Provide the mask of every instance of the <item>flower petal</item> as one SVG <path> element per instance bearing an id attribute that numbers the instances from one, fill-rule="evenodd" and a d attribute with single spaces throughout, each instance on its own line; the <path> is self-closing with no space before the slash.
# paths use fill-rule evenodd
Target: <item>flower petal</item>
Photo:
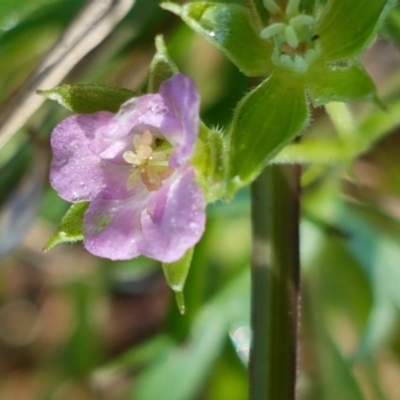
<path id="1" fill-rule="evenodd" d="M 84 219 L 84 246 L 92 254 L 114 260 L 130 259 L 142 255 L 164 262 L 173 262 L 182 257 L 186 250 L 195 245 L 203 234 L 205 222 L 205 203 L 203 195 L 195 180 L 194 169 L 188 166 L 178 179 L 166 181 L 160 190 L 151 194 L 150 199 L 145 191 L 138 195 L 129 199 L 119 200 L 110 200 L 96 199 L 91 202 Z"/>
<path id="2" fill-rule="evenodd" d="M 205 226 L 205 202 L 203 194 L 196 182 L 193 168 L 188 164 L 183 171 L 180 171 L 176 179 L 165 182 L 162 188 L 153 194 L 148 203 L 147 210 L 143 211 L 141 215 L 141 220 L 142 232 L 144 239 L 144 247 L 141 248 L 141 253 L 149 257 L 165 262 L 172 262 L 181 258 L 187 250 L 196 244 L 202 236 Z"/>
<path id="3" fill-rule="evenodd" d="M 96 133 L 96 139 L 91 145 L 91 150 L 103 158 L 115 162 L 122 162 L 122 155 L 132 141 L 132 135 L 142 133 L 147 130 L 160 133 L 172 144 L 175 149 L 170 158 L 170 166 L 176 168 L 184 164 L 193 152 L 199 126 L 199 109 L 200 101 L 198 92 L 193 81 L 180 73 L 161 84 L 159 94 L 150 94 L 131 99 L 122 105 L 117 115 L 106 125 L 98 129 Z"/>
<path id="4" fill-rule="evenodd" d="M 174 145 L 175 150 L 171 156 L 170 161 L 171 167 L 176 168 L 185 163 L 189 158 L 193 152 L 198 133 L 200 120 L 199 119 L 200 97 L 194 82 L 189 78 L 182 74 L 177 74 L 170 79 L 164 82 L 160 87 L 160 93 L 169 109 L 173 112 L 177 120 L 181 122 L 181 131 L 176 131 L 164 130 L 165 137 Z"/>
<path id="5" fill-rule="evenodd" d="M 128 192 L 126 185 L 127 180 L 131 171 L 129 167 L 114 165 L 101 160 L 98 156 L 92 153 L 89 148 L 94 139 L 96 130 L 101 126 L 107 125 L 114 114 L 107 112 L 101 112 L 89 115 L 74 115 L 67 118 L 54 128 L 51 138 L 51 143 L 53 154 L 50 172 L 50 181 L 52 186 L 63 199 L 72 202 L 91 200 L 97 197 L 106 198 L 122 198 L 132 196 L 132 192 Z"/>
<path id="6" fill-rule="evenodd" d="M 108 124 L 99 128 L 96 133 L 96 140 L 92 145 L 91 150 L 105 159 L 122 159 L 123 152 L 132 146 L 133 134 L 137 134 L 142 133 L 147 130 L 159 132 L 163 131 L 167 121 L 167 128 L 180 131 L 180 122 L 169 116 L 170 112 L 159 94 L 150 94 L 134 98 L 129 100 L 122 105 L 119 111 Z"/>
<path id="7" fill-rule="evenodd" d="M 115 260 L 131 259 L 140 255 L 140 248 L 143 240 L 142 237 L 140 223 L 140 214 L 144 206 L 143 199 L 136 199 L 136 202 L 131 199 L 113 200 L 96 199 L 91 202 L 84 218 L 84 245 L 86 249 L 94 255 Z"/>
<path id="8" fill-rule="evenodd" d="M 88 199 L 90 203 L 84 217 L 83 225 L 84 246 L 95 255 L 115 260 L 130 259 L 142 254 L 163 262 L 172 262 L 177 260 L 201 238 L 205 223 L 205 202 L 203 194 L 196 182 L 194 169 L 188 162 L 194 149 L 199 127 L 199 97 L 193 81 L 179 74 L 162 84 L 159 93 L 146 95 L 128 100 L 117 114 L 102 112 L 89 115 L 75 115 L 64 120 L 54 129 L 51 140 L 54 154 L 51 170 L 51 183 L 63 198 L 74 203 Z M 173 147 L 168 166 L 166 160 L 156 161 L 163 151 L 168 156 L 171 149 L 153 149 L 149 147 L 153 138 L 152 133 L 165 137 Z M 143 168 L 136 171 L 150 180 L 152 171 L 159 178 L 156 187 L 145 186 L 144 179 L 134 181 L 136 161 L 134 155 L 143 162 Z M 152 170 L 152 166 L 165 168 L 165 170 Z M 154 165 L 149 161 L 154 151 Z M 146 130 L 151 141 L 144 136 Z"/>

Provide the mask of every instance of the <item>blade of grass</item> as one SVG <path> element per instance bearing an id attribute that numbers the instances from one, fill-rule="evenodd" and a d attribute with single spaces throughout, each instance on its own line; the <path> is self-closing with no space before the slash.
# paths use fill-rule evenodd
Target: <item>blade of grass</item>
<path id="1" fill-rule="evenodd" d="M 37 68 L 26 80 L 12 98 L 7 101 L 0 113 L 0 151 L 8 141 L 26 122 L 45 100 L 43 97 L 36 95 L 35 90 L 39 88 L 49 88 L 57 85 L 80 60 L 106 37 L 126 14 L 136 0 L 92 0 L 72 22 L 55 46 L 51 49 Z"/>

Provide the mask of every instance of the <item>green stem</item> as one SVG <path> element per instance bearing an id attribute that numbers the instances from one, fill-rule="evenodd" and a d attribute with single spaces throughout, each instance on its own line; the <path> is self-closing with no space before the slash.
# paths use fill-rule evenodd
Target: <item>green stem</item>
<path id="1" fill-rule="evenodd" d="M 300 278 L 299 255 L 299 180 L 300 170 L 298 166 L 279 166 L 273 165 L 267 167 L 253 184 L 251 189 L 252 201 L 253 247 L 252 272 L 252 313 L 251 318 L 253 337 L 250 359 L 250 400 L 292 400 L 296 398 L 297 352 L 298 343 L 299 285 Z"/>
<path id="2" fill-rule="evenodd" d="M 347 104 L 339 102 L 332 102 L 325 105 L 325 109 L 330 118 L 333 125 L 339 138 L 344 141 L 348 141 L 352 139 L 352 135 L 355 135 L 357 132 L 357 127 L 355 123 L 354 118 Z"/>

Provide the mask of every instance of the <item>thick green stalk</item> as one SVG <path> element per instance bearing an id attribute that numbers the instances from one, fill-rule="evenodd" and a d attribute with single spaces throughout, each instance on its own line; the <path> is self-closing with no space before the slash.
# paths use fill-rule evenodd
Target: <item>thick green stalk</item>
<path id="1" fill-rule="evenodd" d="M 298 323 L 300 292 L 299 287 L 300 277 L 299 252 L 299 166 L 279 166 L 273 165 L 267 167 L 253 184 L 251 189 L 252 201 L 253 248 L 252 267 L 252 308 L 251 319 L 253 338 L 250 359 L 250 400 L 292 400 L 296 398 L 297 355 L 298 341 Z"/>

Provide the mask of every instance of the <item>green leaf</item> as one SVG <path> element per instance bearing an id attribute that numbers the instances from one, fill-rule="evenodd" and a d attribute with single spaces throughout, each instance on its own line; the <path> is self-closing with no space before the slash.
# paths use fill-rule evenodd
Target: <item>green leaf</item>
<path id="1" fill-rule="evenodd" d="M 157 92 L 161 83 L 170 78 L 174 74 L 178 73 L 178 69 L 167 53 L 167 49 L 164 42 L 162 35 L 160 35 L 155 38 L 156 52 L 150 66 L 150 73 L 148 87 L 148 92 L 153 93 Z"/>
<path id="2" fill-rule="evenodd" d="M 63 218 L 59 227 L 55 235 L 49 240 L 44 248 L 44 251 L 48 251 L 56 245 L 62 243 L 70 243 L 83 240 L 83 235 L 82 231 L 83 221 L 84 215 L 89 205 L 89 202 L 81 202 L 72 205 L 67 212 Z"/>
<path id="3" fill-rule="evenodd" d="M 180 313 L 183 314 L 185 313 L 185 308 L 183 294 L 183 290 L 184 286 L 190 267 L 192 259 L 193 253 L 194 248 L 190 248 L 192 249 L 187 250 L 183 257 L 179 260 L 175 262 L 171 263 L 163 263 L 162 266 L 167 283 L 170 287 L 175 293 L 177 303 Z"/>
<path id="4" fill-rule="evenodd" d="M 162 3 L 162 7 L 180 16 L 185 23 L 195 31 L 204 37 L 227 56 L 245 75 L 252 76 L 257 76 L 264 75 L 273 68 L 270 60 L 273 48 L 271 43 L 260 38 L 258 32 L 253 28 L 254 24 L 247 9 L 239 5 L 207 2 L 194 2 L 181 6 L 171 3 Z"/>
<path id="5" fill-rule="evenodd" d="M 394 8 L 390 13 L 387 18 L 385 25 L 386 31 L 396 43 L 398 47 L 400 43 L 400 8 Z"/>
<path id="6" fill-rule="evenodd" d="M 381 14 L 384 9 L 387 2 L 386 0 L 375 0 L 366 2 L 358 0 L 329 0 L 323 13 L 317 22 L 316 29 L 321 44 L 324 60 L 331 61 L 347 58 L 356 55 L 365 48 L 374 36 Z"/>
<path id="7" fill-rule="evenodd" d="M 313 68 L 308 75 L 309 80 L 306 85 L 309 91 L 312 103 L 314 107 L 320 106 L 329 102 L 336 101 L 340 101 L 345 102 L 359 100 L 373 100 L 376 96 L 375 86 L 372 80 L 361 64 L 357 63 L 346 68 L 327 66 L 323 64 L 319 64 Z"/>
<path id="8" fill-rule="evenodd" d="M 230 167 L 229 178 L 233 179 L 231 191 L 235 190 L 235 186 L 242 186 L 252 181 L 272 157 L 296 136 L 306 124 L 308 119 L 308 110 L 304 87 L 302 81 L 291 79 L 289 75 L 277 75 L 273 74 L 241 100 L 235 112 L 230 133 L 229 165 Z"/>
<path id="9" fill-rule="evenodd" d="M 37 90 L 37 93 L 49 99 L 56 101 L 71 111 L 83 114 L 92 113 L 100 111 L 104 111 L 117 112 L 122 104 L 129 99 L 137 95 L 137 93 L 131 90 L 123 88 L 116 88 L 93 84 L 64 84 L 49 90 Z"/>

